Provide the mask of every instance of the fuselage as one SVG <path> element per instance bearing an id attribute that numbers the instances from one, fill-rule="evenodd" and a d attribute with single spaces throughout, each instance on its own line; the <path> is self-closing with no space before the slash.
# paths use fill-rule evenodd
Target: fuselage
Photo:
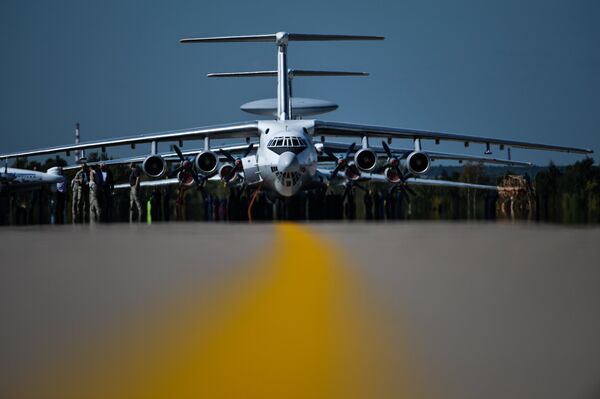
<path id="1" fill-rule="evenodd" d="M 39 186 L 43 184 L 53 184 L 65 182 L 64 176 L 57 174 L 54 168 L 51 168 L 48 173 L 38 171 L 14 168 L 0 168 L 0 184 L 4 187 L 6 186 L 12 189 L 24 189 Z"/>
<path id="2" fill-rule="evenodd" d="M 260 137 L 260 143 L 256 153 L 256 160 L 258 171 L 262 180 L 262 187 L 274 191 L 283 196 L 290 197 L 311 185 L 314 181 L 317 173 L 318 157 L 311 134 L 313 122 L 305 120 L 283 120 L 279 121 L 259 121 Z"/>

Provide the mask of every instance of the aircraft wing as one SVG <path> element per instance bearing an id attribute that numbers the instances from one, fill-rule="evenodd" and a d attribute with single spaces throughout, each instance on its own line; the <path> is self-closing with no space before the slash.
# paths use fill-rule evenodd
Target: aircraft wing
<path id="1" fill-rule="evenodd" d="M 156 187 L 170 185 L 179 184 L 179 180 L 176 178 L 172 178 L 168 179 L 162 179 L 142 181 L 140 183 L 140 187 Z M 130 183 L 121 183 L 119 184 L 115 184 L 114 187 L 115 190 L 122 189 L 130 189 Z"/>
<path id="2" fill-rule="evenodd" d="M 476 184 L 471 183 L 443 180 L 419 178 L 409 178 L 405 180 L 404 184 L 415 186 L 424 186 L 447 187 L 466 188 L 499 191 L 501 188 L 497 186 Z M 318 174 L 329 181 L 333 185 L 342 185 L 348 182 L 347 178 L 340 173 L 332 179 L 331 174 L 332 170 L 318 168 Z M 358 181 L 361 182 L 367 182 L 372 181 L 378 183 L 395 184 L 388 181 L 384 175 L 380 174 L 362 174 Z"/>
<path id="3" fill-rule="evenodd" d="M 475 162 L 495 164 L 517 166 L 530 166 L 533 164 L 531 162 L 512 160 L 489 157 L 478 156 L 465 154 L 460 154 L 439 152 L 433 151 L 423 150 L 430 158 L 432 161 L 439 160 L 455 160 L 460 161 Z"/>
<path id="4" fill-rule="evenodd" d="M 181 182 L 176 178 L 162 178 L 164 179 L 145 180 L 140 182 L 140 187 L 158 187 L 172 185 L 177 185 Z M 130 189 L 130 183 L 121 183 L 119 184 L 115 184 L 114 187 L 115 190 L 120 189 Z M 213 181 L 221 180 L 219 176 L 215 175 L 207 179 Z M 193 189 L 196 186 L 192 186 Z"/>
<path id="5" fill-rule="evenodd" d="M 259 133 L 257 121 L 249 122 L 214 126 L 167 132 L 140 135 L 121 138 L 96 141 L 77 144 L 73 144 L 4 154 L 0 154 L 0 159 L 35 156 L 49 154 L 96 148 L 104 149 L 108 147 L 139 144 L 155 142 L 161 142 L 191 140 L 202 139 L 208 137 L 215 139 L 258 137 Z"/>
<path id="6" fill-rule="evenodd" d="M 532 166 L 530 162 L 511 160 L 489 157 L 464 154 L 447 153 L 422 149 L 422 151 L 428 155 L 432 161 L 441 159 L 476 162 L 517 166 Z M 349 143 L 326 142 L 315 144 L 318 152 L 322 152 L 328 150 L 335 152 L 344 152 L 348 149 Z M 414 149 L 393 147 L 390 147 L 391 152 L 395 154 L 405 156 L 414 151 Z M 371 146 L 370 148 L 376 152 L 379 156 L 386 157 L 385 150 L 380 146 Z"/>
<path id="7" fill-rule="evenodd" d="M 85 162 L 89 166 L 95 166 L 103 163 L 107 165 L 126 165 L 130 163 L 140 163 L 144 161 L 148 155 L 136 156 L 116 159 L 102 160 L 91 162 Z M 241 145 L 220 146 L 216 146 L 210 150 L 216 151 L 217 155 L 219 149 L 223 149 L 234 155 L 240 153 L 244 153 L 247 149 L 249 144 L 239 144 Z M 178 155 L 174 152 L 165 152 L 156 154 L 161 156 L 168 162 L 180 162 Z M 182 150 L 182 154 L 186 157 L 195 156 L 204 150 L 202 149 L 192 149 L 185 151 Z M 76 164 L 63 167 L 63 170 L 68 170 L 79 169 L 82 165 Z M 229 161 L 225 157 L 219 156 L 219 160 L 224 163 Z M 254 153 L 258 145 L 257 142 L 254 142 Z"/>
<path id="8" fill-rule="evenodd" d="M 432 179 L 416 178 L 407 178 L 404 183 L 413 186 L 423 186 L 446 187 L 466 188 L 496 191 L 500 189 L 498 186 L 486 185 L 462 182 L 443 180 Z M 390 183 L 384 176 L 379 174 L 366 174 L 362 176 L 365 180 Z"/>
<path id="9" fill-rule="evenodd" d="M 584 154 L 590 154 L 594 151 L 590 149 L 534 143 L 513 140 L 509 140 L 449 133 L 417 130 L 401 128 L 334 122 L 320 121 L 316 120 L 314 123 L 314 136 L 362 137 L 364 136 L 401 138 L 410 139 L 425 139 L 434 140 L 438 142 L 442 140 L 464 142 L 465 144 L 472 143 L 478 143 L 489 145 L 509 146 L 519 148 L 566 152 Z"/>

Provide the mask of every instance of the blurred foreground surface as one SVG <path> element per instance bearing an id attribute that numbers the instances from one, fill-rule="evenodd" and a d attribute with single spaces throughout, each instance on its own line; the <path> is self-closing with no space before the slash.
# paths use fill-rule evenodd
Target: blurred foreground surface
<path id="1" fill-rule="evenodd" d="M 600 267 L 600 229 L 569 228 L 543 225 L 406 223 L 398 224 L 234 224 L 188 224 L 37 227 L 0 229 L 2 248 L 0 272 L 0 398 L 122 398 L 265 397 L 587 398 L 600 395 Z"/>

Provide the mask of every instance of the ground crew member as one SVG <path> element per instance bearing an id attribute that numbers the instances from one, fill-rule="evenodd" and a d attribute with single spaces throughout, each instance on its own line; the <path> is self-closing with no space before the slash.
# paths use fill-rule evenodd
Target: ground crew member
<path id="1" fill-rule="evenodd" d="M 99 222 L 100 220 L 101 211 L 99 203 L 100 188 L 99 181 L 100 179 L 98 173 L 92 168 L 90 168 L 89 181 L 89 200 L 90 206 L 89 211 L 90 219 L 90 223 Z"/>
<path id="2" fill-rule="evenodd" d="M 142 209 L 141 204 L 139 198 L 140 178 L 140 174 L 139 170 L 134 163 L 130 163 L 130 168 L 131 172 L 129 178 L 129 183 L 131 188 L 130 195 L 130 223 L 133 222 L 134 204 L 137 209 L 138 218 L 138 222 L 141 222 L 142 216 Z"/>
<path id="3" fill-rule="evenodd" d="M 80 170 L 76 174 L 71 183 L 72 193 L 72 219 L 73 223 L 81 222 L 85 222 L 87 215 L 89 200 L 89 177 L 87 164 L 83 163 Z"/>

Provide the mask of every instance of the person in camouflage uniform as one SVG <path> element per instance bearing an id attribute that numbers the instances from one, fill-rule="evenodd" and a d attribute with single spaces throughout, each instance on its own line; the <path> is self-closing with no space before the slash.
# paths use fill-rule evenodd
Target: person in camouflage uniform
<path id="1" fill-rule="evenodd" d="M 134 163 L 130 163 L 130 169 L 131 173 L 129 177 L 129 182 L 131 190 L 130 193 L 130 224 L 134 219 L 134 205 L 137 210 L 138 216 L 137 221 L 141 223 L 142 217 L 142 210 L 141 203 L 139 198 L 140 180 L 140 171 Z"/>
<path id="2" fill-rule="evenodd" d="M 99 177 L 97 172 L 92 168 L 90 168 L 89 179 L 89 200 L 90 208 L 89 206 L 90 223 L 99 222 L 100 220 L 101 211 L 99 203 L 99 193 L 101 189 L 99 183 Z"/>
<path id="3" fill-rule="evenodd" d="M 87 215 L 89 199 L 89 171 L 86 163 L 81 165 L 81 169 L 77 172 L 71 183 L 72 193 L 72 223 L 85 222 Z"/>

